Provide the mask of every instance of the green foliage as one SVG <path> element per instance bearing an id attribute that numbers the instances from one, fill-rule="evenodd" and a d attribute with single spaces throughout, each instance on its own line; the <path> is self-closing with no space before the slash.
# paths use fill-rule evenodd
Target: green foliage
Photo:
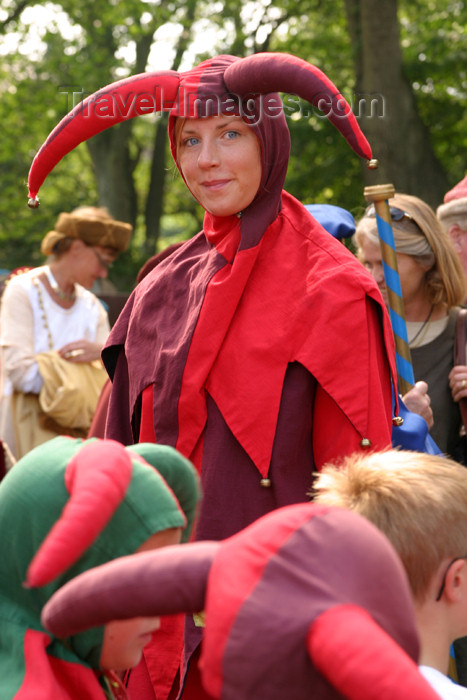
<path id="1" fill-rule="evenodd" d="M 355 90 L 354 53 L 361 48 L 351 44 L 342 0 L 259 0 L 242 4 L 235 0 L 145 0 L 63 0 L 57 4 L 4 0 L 0 14 L 0 90 L 2 125 L 0 144 L 0 171 L 2 190 L 0 201 L 0 268 L 41 263 L 40 240 L 53 226 L 59 212 L 84 204 L 98 204 L 96 181 L 87 147 L 83 144 L 65 157 L 52 172 L 41 190 L 41 208 L 33 211 L 26 206 L 27 175 L 32 159 L 50 130 L 56 125 L 75 101 L 114 80 L 155 67 L 154 60 L 164 61 L 162 68 L 186 69 L 199 60 L 223 52 L 241 56 L 262 50 L 291 52 L 323 68 L 351 104 Z M 453 185 L 465 175 L 467 145 L 467 63 L 465 5 L 461 0 L 398 0 L 404 70 L 413 89 L 418 109 L 437 155 Z M 287 113 L 292 139 L 291 163 L 285 187 L 301 201 L 338 203 L 358 215 L 362 200 L 362 165 L 333 126 L 310 111 L 310 106 L 302 102 L 294 115 Z M 154 122 L 153 116 L 133 121 L 129 145 L 132 172 L 138 197 L 138 217 L 131 250 L 116 262 L 111 278 L 119 289 L 130 289 L 137 271 L 145 259 L 145 204 L 153 158 Z M 203 213 L 191 197 L 172 164 L 165 176 L 164 205 L 158 249 L 194 234 L 201 228 Z M 30 12 L 37 7 L 35 34 L 43 43 L 31 54 Z M 40 21 L 52 6 L 60 13 L 55 20 Z M 189 47 L 192 30 L 195 38 L 205 30 L 207 39 Z M 173 48 L 166 48 L 165 35 L 171 37 Z M 364 130 L 364 116 L 359 120 Z"/>
<path id="2" fill-rule="evenodd" d="M 294 115 L 299 118 L 288 120 L 292 141 L 291 160 L 285 187 L 296 197 L 305 203 L 319 202 L 337 204 L 358 215 L 363 189 L 360 159 L 355 156 L 344 139 L 329 122 L 308 104 L 300 101 L 300 108 Z M 354 78 L 352 58 L 352 50 L 341 0 L 329 0 L 325 3 L 316 0 L 315 2 L 303 2 L 296 6 L 297 11 L 287 24 L 287 31 L 281 37 L 275 37 L 271 43 L 270 50 L 293 53 L 321 68 L 333 81 L 350 104 L 354 101 Z"/>
<path id="3" fill-rule="evenodd" d="M 464 1 L 448 0 L 444 2 L 418 1 L 401 3 L 399 17 L 405 70 L 412 86 L 420 114 L 430 133 L 432 144 L 454 186 L 466 173 L 467 133 L 467 13 Z"/>
<path id="4" fill-rule="evenodd" d="M 85 147 L 79 147 L 66 159 L 66 169 L 60 164 L 48 179 L 41 194 L 47 200 L 47 207 L 31 211 L 27 206 L 27 174 L 33 158 L 48 131 L 52 129 L 65 111 L 62 97 L 57 94 L 57 86 L 35 73 L 24 59 L 15 65 L 21 77 L 14 83 L 10 81 L 9 74 L 4 65 L 0 67 L 0 85 L 4 86 L 1 96 L 2 112 L 6 117 L 2 120 L 2 137 L 0 141 L 0 174 L 2 185 L 0 204 L 0 267 L 10 269 L 18 266 L 39 264 L 43 259 L 40 253 L 40 241 L 47 230 L 51 229 L 55 220 L 60 212 L 68 209 L 68 202 L 75 206 L 86 203 L 96 203 L 96 195 L 94 179 L 89 166 L 89 157 Z M 58 110 L 62 105 L 63 113 Z"/>

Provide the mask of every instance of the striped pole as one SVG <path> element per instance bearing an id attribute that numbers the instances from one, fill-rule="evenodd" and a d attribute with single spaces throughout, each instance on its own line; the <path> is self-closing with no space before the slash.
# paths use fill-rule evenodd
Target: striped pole
<path id="1" fill-rule="evenodd" d="M 396 365 L 398 377 L 398 389 L 401 394 L 407 393 L 415 383 L 412 366 L 405 319 L 405 315 L 395 247 L 388 201 L 396 193 L 392 184 L 381 185 L 364 187 L 364 196 L 366 201 L 374 204 L 375 208 L 377 225 L 382 255 L 383 268 L 389 306 L 389 313 L 395 342 L 396 354 Z"/>

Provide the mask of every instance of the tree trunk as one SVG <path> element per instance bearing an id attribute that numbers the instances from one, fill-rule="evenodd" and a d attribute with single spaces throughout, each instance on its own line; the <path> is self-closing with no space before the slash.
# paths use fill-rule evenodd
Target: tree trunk
<path id="1" fill-rule="evenodd" d="M 156 122 L 155 129 L 155 142 L 151 166 L 151 170 L 150 183 L 147 196 L 145 213 L 146 237 L 144 249 L 147 256 L 150 257 L 157 252 L 157 243 L 160 233 L 160 222 L 163 211 L 164 197 L 164 187 L 166 168 L 167 142 L 167 114 L 163 114 Z"/>
<path id="2" fill-rule="evenodd" d="M 133 175 L 136 163 L 131 159 L 129 146 L 132 134 L 133 119 L 112 127 L 87 141 L 88 148 L 92 159 L 97 182 L 99 204 L 106 207 L 115 219 L 130 223 L 135 228 L 138 210 L 137 195 Z M 149 30 L 145 35 L 140 36 L 136 44 L 136 59 L 134 69 L 134 74 L 142 73 L 145 68 L 153 40 L 153 31 Z"/>
<path id="3" fill-rule="evenodd" d="M 164 198 L 164 188 L 166 175 L 167 137 L 168 114 L 163 114 L 156 124 L 153 153 L 152 158 L 150 183 L 147 195 L 145 209 L 146 238 L 145 245 L 146 253 L 150 256 L 156 253 L 158 239 L 160 234 L 160 223 L 163 212 Z M 183 22 L 184 30 L 181 34 L 176 47 L 175 55 L 172 65 L 172 70 L 178 71 L 184 53 L 188 47 L 191 37 L 193 23 L 195 16 L 197 0 L 187 0 Z"/>
<path id="4" fill-rule="evenodd" d="M 115 126 L 89 139 L 87 143 L 92 160 L 97 182 L 99 204 L 106 207 L 114 218 L 118 220 L 127 222 L 135 226 L 137 210 L 137 198 L 133 178 L 134 165 L 130 159 L 129 150 L 129 142 L 132 124 L 131 120 Z"/>
<path id="5" fill-rule="evenodd" d="M 404 74 L 397 11 L 397 0 L 345 0 L 349 32 L 355 50 L 354 55 L 356 79 L 356 92 L 353 106 L 361 127 L 371 144 L 374 156 L 379 162 L 378 171 L 365 170 L 363 177 L 366 185 L 392 183 L 397 191 L 416 195 L 434 207 L 440 203 L 449 186 L 446 175 L 431 146 L 428 130 L 421 120 L 411 86 Z M 370 104 L 373 99 L 373 113 L 371 117 Z"/>

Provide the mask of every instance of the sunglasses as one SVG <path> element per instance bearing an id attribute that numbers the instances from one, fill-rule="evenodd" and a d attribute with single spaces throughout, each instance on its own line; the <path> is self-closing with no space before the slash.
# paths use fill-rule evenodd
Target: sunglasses
<path id="1" fill-rule="evenodd" d="M 389 207 L 390 216 L 393 221 L 400 221 L 404 219 L 411 220 L 412 222 L 413 218 L 409 213 L 402 210 L 393 206 Z M 370 217 L 375 217 L 376 213 L 375 206 L 371 204 L 365 213 L 365 216 Z"/>
<path id="2" fill-rule="evenodd" d="M 96 250 L 93 246 L 89 246 L 96 256 L 101 267 L 105 269 L 105 270 L 109 270 L 112 266 L 113 265 L 113 261 L 108 260 L 104 258 L 100 252 Z"/>

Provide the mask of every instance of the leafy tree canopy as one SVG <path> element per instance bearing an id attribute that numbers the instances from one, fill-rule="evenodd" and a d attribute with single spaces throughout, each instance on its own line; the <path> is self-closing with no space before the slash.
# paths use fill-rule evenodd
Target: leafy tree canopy
<path id="1" fill-rule="evenodd" d="M 259 50 L 291 52 L 323 68 L 351 104 L 356 105 L 356 58 L 364 49 L 349 30 L 349 6 L 357 14 L 365 11 L 363 0 L 260 0 L 243 4 L 235 0 L 158 0 L 78 0 L 40 4 L 18 0 L 4 0 L 0 14 L 0 93 L 3 134 L 0 143 L 0 167 L 2 194 L 0 201 L 0 268 L 41 264 L 40 240 L 53 226 L 59 212 L 84 204 L 102 204 L 102 181 L 97 178 L 96 153 L 84 143 L 67 156 L 49 176 L 42 190 L 42 206 L 33 212 L 26 207 L 26 179 L 33 156 L 51 129 L 81 97 L 112 81 L 141 71 L 157 69 L 187 69 L 198 61 L 221 52 L 242 56 Z M 465 175 L 467 145 L 467 55 L 465 3 L 459 0 L 399 0 L 397 6 L 404 75 L 412 89 L 416 108 L 429 136 L 430 143 L 451 187 Z M 131 251 L 119 259 L 112 279 L 119 289 L 130 289 L 138 268 L 152 251 L 194 234 L 201 226 L 202 212 L 189 195 L 169 157 L 165 164 L 159 147 L 153 155 L 159 118 L 151 116 L 135 120 L 113 140 L 122 139 L 126 170 L 132 195 L 129 217 L 136 224 Z M 362 165 L 333 126 L 312 111 L 309 105 L 284 96 L 292 139 L 291 163 L 285 187 L 303 202 L 320 201 L 336 203 L 358 214 L 362 206 Z M 157 196 L 161 202 L 160 228 L 149 236 L 148 221 L 155 216 L 147 206 Z M 164 176 L 158 191 L 152 185 L 158 159 Z M 359 116 L 362 129 L 369 117 Z"/>

